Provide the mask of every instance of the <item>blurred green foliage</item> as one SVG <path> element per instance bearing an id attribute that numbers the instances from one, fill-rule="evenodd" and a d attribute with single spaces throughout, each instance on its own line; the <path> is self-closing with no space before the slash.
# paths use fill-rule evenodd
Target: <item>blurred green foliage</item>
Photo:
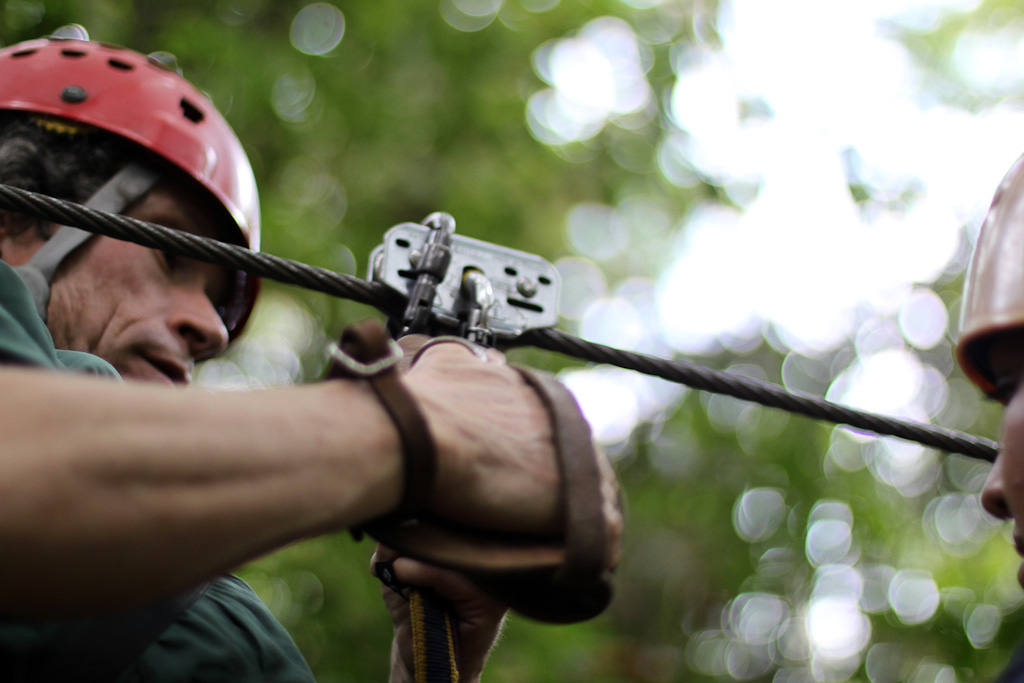
<path id="1" fill-rule="evenodd" d="M 82 23 L 97 40 L 175 53 L 186 75 L 211 96 L 238 132 L 252 157 L 262 194 L 265 251 L 343 272 L 365 274 L 367 256 L 389 226 L 443 209 L 457 217 L 460 233 L 537 253 L 550 260 L 572 254 L 563 230 L 568 210 L 581 201 L 615 204 L 627 195 L 648 194 L 671 216 L 680 216 L 699 199 L 729 201 L 723 189 L 706 180 L 687 187 L 674 186 L 658 171 L 654 151 L 668 124 L 660 109 L 639 126 L 611 125 L 589 141 L 555 148 L 536 141 L 525 122 L 525 101 L 543 87 L 531 61 L 540 45 L 572 34 L 597 16 L 619 17 L 647 36 L 648 80 L 659 103 L 672 87 L 672 52 L 694 41 L 715 43 L 714 2 L 621 2 L 617 0 L 505 0 L 499 18 L 478 31 L 457 30 L 443 17 L 453 3 L 334 0 L 345 20 L 342 41 L 324 55 L 306 54 L 294 48 L 289 33 L 306 0 L 45 0 L 9 0 L 3 5 L 0 38 L 6 44 L 46 34 L 65 23 Z M 971 464 L 953 457 L 941 468 L 939 480 L 916 495 L 902 495 L 861 468 L 841 469 L 826 455 L 835 448 L 869 449 L 829 426 L 730 403 L 714 405 L 744 414 L 732 427 L 712 418 L 711 398 L 690 392 L 614 450 L 629 503 L 629 528 L 615 602 L 606 614 L 590 623 L 555 628 L 512 617 L 487 673 L 491 681 L 727 681 L 748 670 L 750 680 L 813 680 L 809 671 L 776 673 L 786 659 L 777 653 L 764 669 L 722 668 L 715 663 L 746 656 L 722 610 L 741 595 L 782 596 L 798 624 L 813 589 L 815 569 L 806 556 L 808 533 L 822 501 L 841 501 L 856 521 L 853 531 L 862 566 L 927 569 L 935 579 L 943 600 L 934 616 L 912 626 L 884 607 L 869 614 L 871 644 L 896 644 L 903 662 L 887 669 L 860 662 L 847 674 L 860 681 L 926 680 L 930 663 L 955 669 L 958 680 L 991 680 L 1022 632 L 1020 613 L 1007 609 L 992 644 L 974 648 L 966 633 L 970 607 L 1003 600 L 1013 552 L 999 535 L 961 557 L 945 551 L 927 527 L 927 510 L 942 496 L 968 490 L 961 472 Z M 341 535 L 302 542 L 241 570 L 293 634 L 322 683 L 382 680 L 387 669 L 391 626 L 367 567 L 371 546 Z M 314 322 L 296 379 L 314 379 L 320 370 L 315 342 L 335 335 L 346 321 L 374 313 L 363 306 L 269 284 L 269 299 L 297 303 Z M 1000 3 L 989 3 L 930 32 L 903 37 L 933 72 L 938 95 L 964 102 L 944 57 L 957 33 L 973 22 L 985 26 Z M 733 522 L 739 500 L 751 489 L 780 491 L 786 516 L 763 537 L 744 541 Z M 629 256 L 603 265 L 611 283 L 632 276 L 654 277 L 665 267 L 669 228 L 637 241 Z M 764 343 L 752 351 L 720 354 L 706 361 L 724 369 L 737 360 L 762 367 L 768 380 L 781 381 L 783 354 Z M 514 351 L 518 359 L 557 370 L 570 362 L 548 353 Z M 984 405 L 971 430 L 993 436 L 998 415 Z M 955 275 L 934 286 L 946 302 L 955 302 L 961 281 Z"/>

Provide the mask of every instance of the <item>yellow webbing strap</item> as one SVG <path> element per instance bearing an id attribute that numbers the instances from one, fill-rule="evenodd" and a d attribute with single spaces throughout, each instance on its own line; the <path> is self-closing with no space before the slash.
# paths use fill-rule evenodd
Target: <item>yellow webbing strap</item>
<path id="1" fill-rule="evenodd" d="M 445 602 L 430 590 L 412 589 L 409 595 L 409 604 L 412 628 L 415 683 L 458 683 L 459 679 L 457 664 L 457 645 L 455 627 L 452 616 Z"/>

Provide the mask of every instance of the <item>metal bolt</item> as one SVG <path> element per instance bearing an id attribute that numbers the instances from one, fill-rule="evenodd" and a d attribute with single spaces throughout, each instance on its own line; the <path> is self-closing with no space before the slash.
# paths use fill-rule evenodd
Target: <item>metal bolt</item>
<path id="1" fill-rule="evenodd" d="M 422 256 L 422 252 L 419 250 L 411 250 L 409 254 L 409 262 L 411 266 L 415 268 L 421 260 Z"/>
<path id="2" fill-rule="evenodd" d="M 83 87 L 76 85 L 71 85 L 66 87 L 65 87 L 61 94 L 61 99 L 69 103 L 80 103 L 86 100 L 88 96 L 87 92 Z"/>
<path id="3" fill-rule="evenodd" d="M 537 283 L 530 279 L 525 277 L 520 277 L 516 284 L 517 290 L 524 298 L 531 298 L 537 294 Z"/>
<path id="4" fill-rule="evenodd" d="M 434 212 L 424 219 L 422 224 L 435 230 L 440 230 L 444 232 L 451 233 L 455 231 L 455 220 L 450 214 L 443 212 Z"/>

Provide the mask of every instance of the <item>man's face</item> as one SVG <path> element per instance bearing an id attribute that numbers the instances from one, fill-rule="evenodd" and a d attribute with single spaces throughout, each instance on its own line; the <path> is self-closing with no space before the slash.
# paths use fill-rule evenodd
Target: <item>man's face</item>
<path id="1" fill-rule="evenodd" d="M 1001 519 L 1014 519 L 1013 539 L 1018 553 L 1024 558 L 1024 451 L 1024 334 L 996 337 L 990 348 L 989 359 L 997 388 L 1007 401 L 1002 424 L 1002 448 L 986 482 L 981 499 L 984 508 L 991 514 Z M 1018 580 L 1024 587 L 1024 563 L 1018 573 Z"/>
<path id="2" fill-rule="evenodd" d="M 90 352 L 110 362 L 126 379 L 182 384 L 190 381 L 192 361 L 217 353 L 227 345 L 228 333 L 214 306 L 224 297 L 228 286 L 227 272 L 219 267 L 102 236 L 93 237 L 63 263 L 53 281 L 47 322 L 57 348 Z M 124 215 L 200 235 L 217 237 L 214 221 L 207 209 L 180 185 L 162 180 L 141 200 L 135 203 Z"/>

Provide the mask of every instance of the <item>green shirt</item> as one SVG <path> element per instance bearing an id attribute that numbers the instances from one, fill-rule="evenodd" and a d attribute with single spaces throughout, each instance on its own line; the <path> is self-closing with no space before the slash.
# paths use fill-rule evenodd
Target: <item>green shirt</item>
<path id="1" fill-rule="evenodd" d="M 0 363 L 17 364 L 91 373 L 116 378 L 120 377 L 110 364 L 98 357 L 87 353 L 56 349 L 49 331 L 43 321 L 38 315 L 31 294 L 19 275 L 8 265 L 0 260 Z"/>
<path id="2" fill-rule="evenodd" d="M 310 682 L 314 676 L 291 638 L 247 584 L 235 577 L 222 577 L 212 582 L 198 599 L 156 637 L 118 679 L 118 683 L 137 683 Z M 37 314 L 28 290 L 15 271 L 0 261 L 0 363 L 42 367 L 62 371 L 86 372 L 117 378 L 114 368 L 98 357 L 85 353 L 57 350 L 46 327 Z M 48 622 L 0 619 L 0 681 L 32 681 L 32 670 L 61 651 L 63 643 L 82 628 L 82 621 Z M 88 668 L 88 662 L 81 662 L 82 669 Z"/>

